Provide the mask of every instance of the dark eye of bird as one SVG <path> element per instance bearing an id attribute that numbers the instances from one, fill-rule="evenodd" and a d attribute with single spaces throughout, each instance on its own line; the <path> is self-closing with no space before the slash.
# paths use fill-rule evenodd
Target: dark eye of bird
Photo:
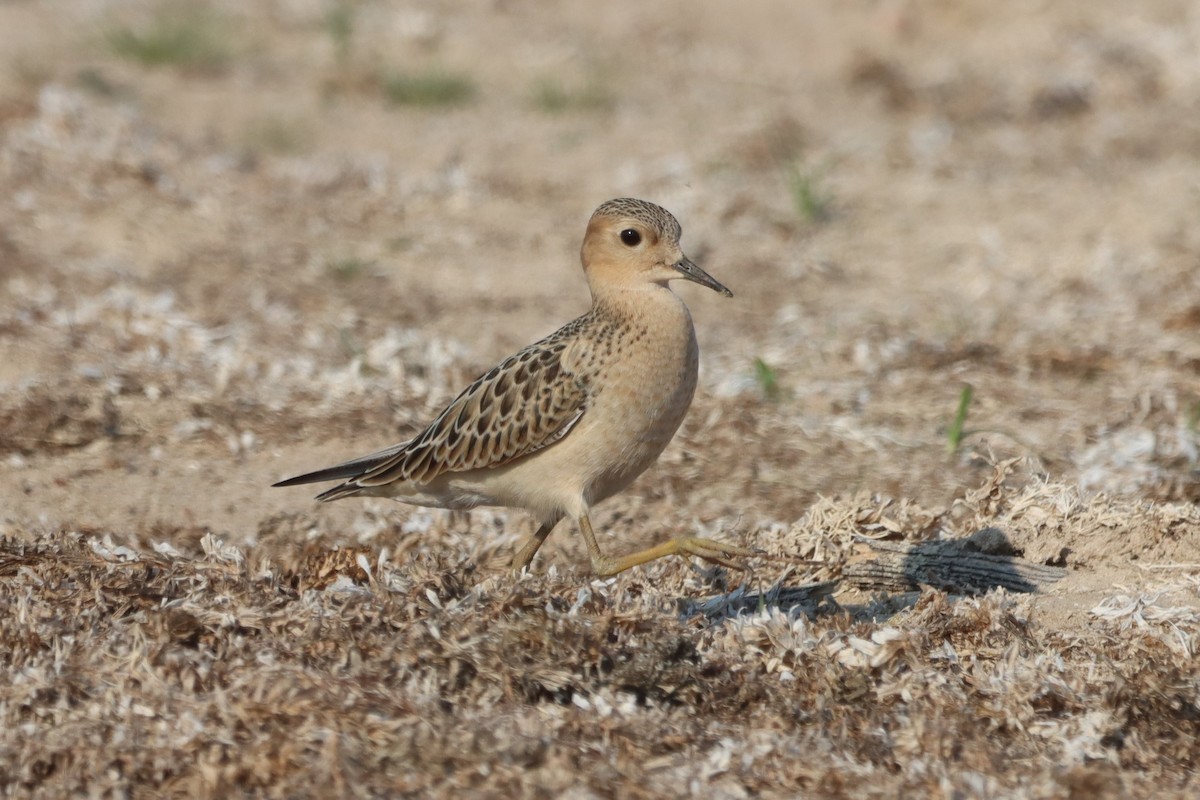
<path id="1" fill-rule="evenodd" d="M 629 247 L 633 247 L 639 244 L 642 238 L 640 233 L 636 230 L 631 228 L 620 231 L 620 237 L 623 243 Z"/>

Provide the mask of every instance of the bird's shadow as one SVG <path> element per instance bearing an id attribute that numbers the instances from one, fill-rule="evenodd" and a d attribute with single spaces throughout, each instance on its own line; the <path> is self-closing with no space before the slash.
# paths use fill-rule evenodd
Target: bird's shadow
<path id="1" fill-rule="evenodd" d="M 916 604 L 924 588 L 943 591 L 951 598 L 978 595 L 997 589 L 1018 593 L 1037 593 L 1063 576 L 1066 570 L 1056 564 L 1036 564 L 1022 559 L 1002 530 L 985 527 L 966 539 L 929 541 L 906 544 L 871 542 L 877 554 L 877 560 L 844 565 L 840 579 L 787 585 L 794 572 L 790 567 L 770 588 L 751 590 L 745 581 L 731 590 L 704 599 L 680 598 L 677 602 L 682 618 L 702 616 L 714 624 L 739 616 L 775 609 L 789 615 L 803 614 L 811 619 L 836 614 L 845 614 L 855 621 L 879 623 Z M 840 604 L 833 596 L 844 584 L 870 596 L 866 602 Z"/>
<path id="2" fill-rule="evenodd" d="M 680 616 L 685 619 L 703 615 L 710 623 L 718 623 L 743 615 L 760 613 L 769 609 L 776 609 L 788 615 L 802 613 L 812 618 L 841 612 L 841 608 L 831 595 L 838 588 L 838 581 L 831 580 L 788 585 L 792 572 L 789 568 L 771 587 L 752 590 L 746 581 L 731 590 L 706 598 L 682 597 L 677 600 Z"/>

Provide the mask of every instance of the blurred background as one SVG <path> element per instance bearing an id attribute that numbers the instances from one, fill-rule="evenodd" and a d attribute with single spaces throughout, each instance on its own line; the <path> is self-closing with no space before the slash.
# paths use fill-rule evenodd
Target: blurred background
<path id="1" fill-rule="evenodd" d="M 620 537 L 655 518 L 667 525 L 765 525 L 797 519 L 818 495 L 867 493 L 945 507 L 1002 459 L 1022 456 L 1036 473 L 1128 497 L 1199 498 L 1200 347 L 1200 6 L 1183 0 L 1120 2 L 686 2 L 585 4 L 532 2 L 125 2 L 8 0 L 0 3 L 0 437 L 5 526 L 97 526 L 129 540 L 194 540 L 202 530 L 248 542 L 293 513 L 344 538 L 379 515 L 427 526 L 428 512 L 380 503 L 311 511 L 305 490 L 266 490 L 279 477 L 405 439 L 478 371 L 587 309 L 577 250 L 590 211 L 609 197 L 636 196 L 667 206 L 683 223 L 685 251 L 737 294 L 732 300 L 682 285 L 701 337 L 703 381 L 689 421 L 659 467 L 605 507 L 603 527 Z M 489 516 L 515 539 L 528 524 Z"/>

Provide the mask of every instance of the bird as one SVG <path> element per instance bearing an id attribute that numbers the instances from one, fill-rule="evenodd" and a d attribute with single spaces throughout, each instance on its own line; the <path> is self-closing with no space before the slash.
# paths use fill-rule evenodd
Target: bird
<path id="1" fill-rule="evenodd" d="M 354 496 L 387 497 L 412 505 L 450 509 L 496 506 L 525 509 L 540 525 L 514 554 L 511 565 L 517 573 L 527 568 L 556 525 L 565 518 L 574 519 L 587 547 L 592 573 L 603 578 L 668 555 L 692 556 L 729 567 L 757 552 L 702 537 L 682 536 L 619 558 L 600 550 L 590 519 L 591 508 L 626 488 L 658 458 L 683 422 L 696 390 L 699 355 L 696 335 L 689 309 L 669 285 L 675 279 L 693 282 L 731 298 L 733 293 L 685 255 L 680 246 L 682 228 L 674 216 L 659 205 L 631 197 L 602 202 L 587 222 L 580 257 L 593 304 L 586 313 L 506 359 L 473 381 L 419 434 L 405 442 L 329 467 L 276 482 L 276 488 L 338 480 L 342 482 L 315 497 L 320 503 Z"/>

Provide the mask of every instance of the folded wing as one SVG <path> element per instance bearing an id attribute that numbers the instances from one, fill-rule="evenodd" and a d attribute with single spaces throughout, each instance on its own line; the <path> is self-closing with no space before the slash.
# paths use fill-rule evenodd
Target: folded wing
<path id="1" fill-rule="evenodd" d="M 409 442 L 315 472 L 279 482 L 276 487 L 343 478 L 346 482 L 318 496 L 319 500 L 333 500 L 394 482 L 427 483 L 442 474 L 499 466 L 545 448 L 564 437 L 586 412 L 589 394 L 586 382 L 563 364 L 563 355 L 571 339 L 564 330 L 515 354 L 470 384 L 424 431 Z"/>

